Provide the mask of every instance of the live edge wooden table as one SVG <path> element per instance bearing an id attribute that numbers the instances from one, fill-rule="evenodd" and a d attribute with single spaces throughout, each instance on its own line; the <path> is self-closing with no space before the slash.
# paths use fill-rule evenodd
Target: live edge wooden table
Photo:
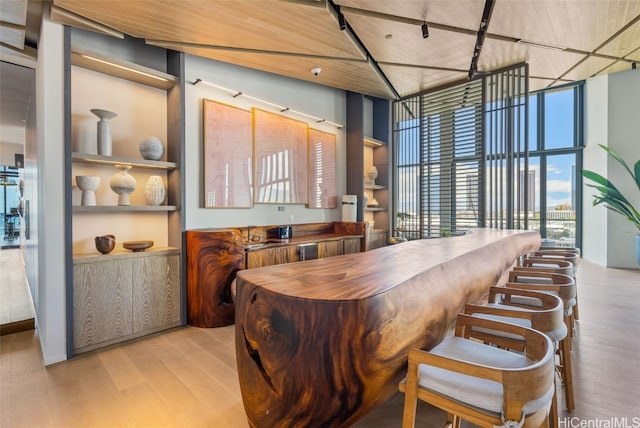
<path id="1" fill-rule="evenodd" d="M 241 271 L 236 276 L 236 349 L 238 372 L 244 406 L 250 425 L 254 427 L 339 427 L 351 425 L 374 407 L 391 397 L 397 390 L 399 381 L 405 376 L 408 350 L 412 348 L 430 349 L 446 336 L 465 303 L 483 301 L 490 287 L 499 283 L 518 257 L 537 249 L 540 245 L 539 232 L 478 229 L 459 237 L 412 241 L 367 252 Z"/>

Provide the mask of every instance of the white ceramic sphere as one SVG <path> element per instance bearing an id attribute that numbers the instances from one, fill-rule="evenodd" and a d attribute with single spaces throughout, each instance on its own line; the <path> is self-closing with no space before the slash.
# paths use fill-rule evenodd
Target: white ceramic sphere
<path id="1" fill-rule="evenodd" d="M 150 136 L 145 138 L 141 141 L 139 145 L 139 149 L 140 153 L 144 159 L 151 160 L 161 160 L 164 154 L 165 149 L 164 145 L 158 137 Z"/>

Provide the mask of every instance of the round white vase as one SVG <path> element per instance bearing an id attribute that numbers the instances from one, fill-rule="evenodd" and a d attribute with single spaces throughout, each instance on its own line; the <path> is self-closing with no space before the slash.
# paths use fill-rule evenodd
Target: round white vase
<path id="1" fill-rule="evenodd" d="M 166 189 L 161 176 L 153 175 L 149 177 L 149 178 L 145 186 L 145 190 L 144 191 L 146 200 L 149 205 L 156 206 L 160 205 L 164 202 L 166 195 Z"/>
<path id="2" fill-rule="evenodd" d="M 128 165 L 115 165 L 115 167 L 119 169 L 119 172 L 112 176 L 110 180 L 110 187 L 118 196 L 118 206 L 126 206 L 130 205 L 129 195 L 136 189 L 136 179 L 127 172 L 132 167 Z"/>
<path id="3" fill-rule="evenodd" d="M 150 136 L 142 140 L 139 145 L 139 150 L 143 158 L 149 160 L 161 160 L 164 154 L 165 148 L 163 143 L 159 138 L 154 136 Z"/>
<path id="4" fill-rule="evenodd" d="M 99 155 L 110 156 L 112 155 L 112 141 L 110 119 L 117 117 L 116 113 L 107 110 L 99 109 L 91 109 L 90 111 L 100 119 L 97 124 L 97 149 Z"/>

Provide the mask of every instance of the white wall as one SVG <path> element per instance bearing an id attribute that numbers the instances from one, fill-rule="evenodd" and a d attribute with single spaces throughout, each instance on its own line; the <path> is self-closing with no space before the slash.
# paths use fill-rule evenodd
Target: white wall
<path id="1" fill-rule="evenodd" d="M 65 292 L 65 219 L 64 198 L 65 192 L 64 171 L 64 64 L 63 25 L 52 23 L 45 15 L 41 28 L 36 71 L 37 149 L 38 186 L 37 193 L 37 211 L 32 213 L 33 221 L 37 221 L 38 274 L 36 316 L 44 363 L 51 364 L 66 359 L 66 315 Z"/>
<path id="2" fill-rule="evenodd" d="M 606 152 L 600 148 L 598 144 L 606 145 L 608 124 L 607 120 L 608 102 L 607 90 L 608 84 L 608 76 L 601 76 L 586 80 L 585 85 L 585 129 L 585 148 L 583 154 L 583 169 L 591 170 L 606 177 L 607 171 Z M 593 209 L 592 204 L 594 189 L 584 186 L 583 199 L 583 259 L 606 266 L 607 254 L 607 246 L 602 244 L 607 242 L 607 210 L 603 208 Z"/>
<path id="3" fill-rule="evenodd" d="M 608 146 L 623 158 L 632 168 L 636 161 L 640 160 L 640 70 L 628 70 L 628 71 L 609 75 L 608 130 Z M 640 268 L 636 263 L 634 248 L 634 236 L 640 232 L 628 221 L 623 217 L 614 213 L 609 213 L 608 224 L 608 266 L 622 268 Z M 638 210 L 640 208 L 640 192 L 627 172 L 613 159 L 608 158 L 608 177 Z"/>
<path id="4" fill-rule="evenodd" d="M 281 114 L 278 110 L 241 96 L 234 98 L 230 93 L 201 83 L 194 85 L 186 84 L 186 141 L 184 166 L 186 178 L 184 183 L 186 224 L 187 229 L 279 224 L 292 222 L 299 223 L 338 221 L 341 216 L 341 208 L 331 209 L 309 209 L 302 205 L 278 205 L 286 207 L 284 212 L 278 211 L 277 204 L 257 204 L 251 209 L 203 209 L 203 167 L 202 163 L 203 143 L 203 113 L 202 109 L 203 99 L 214 100 L 248 110 L 255 107 Z M 186 59 L 186 82 L 193 82 L 199 79 L 230 89 L 243 92 L 251 96 L 334 122 L 346 124 L 346 95 L 344 91 L 224 63 L 188 55 Z M 336 161 L 338 202 L 346 190 L 346 132 L 328 124 L 309 123 L 311 127 L 336 135 Z M 292 114 L 291 117 L 301 121 L 307 119 Z"/>
<path id="5" fill-rule="evenodd" d="M 618 153 L 633 169 L 633 164 L 640 159 L 640 109 L 637 104 L 640 99 L 640 70 L 629 70 L 587 80 L 585 103 L 587 107 L 586 124 L 587 133 L 586 138 L 587 147 L 584 153 L 584 168 L 596 171 L 608 178 L 636 207 L 640 207 L 640 193 L 627 172 L 614 160 L 607 157 L 597 144 L 603 144 Z M 594 190 L 589 187 L 584 187 L 584 225 L 583 234 L 585 241 L 584 258 L 614 268 L 639 268 L 635 260 L 634 237 L 638 232 L 631 223 L 619 214 L 609 211 L 602 205 L 592 207 Z"/>

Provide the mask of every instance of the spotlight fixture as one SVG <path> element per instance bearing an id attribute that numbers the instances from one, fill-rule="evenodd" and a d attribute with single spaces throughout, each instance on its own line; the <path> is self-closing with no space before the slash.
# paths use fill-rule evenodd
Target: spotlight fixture
<path id="1" fill-rule="evenodd" d="M 340 30 L 342 31 L 346 30 L 346 21 L 344 16 L 340 10 L 339 6 L 337 7 L 338 21 Z"/>
<path id="2" fill-rule="evenodd" d="M 428 27 L 426 22 L 424 22 L 421 27 L 422 31 L 422 37 L 425 39 L 429 37 L 429 32 Z"/>

